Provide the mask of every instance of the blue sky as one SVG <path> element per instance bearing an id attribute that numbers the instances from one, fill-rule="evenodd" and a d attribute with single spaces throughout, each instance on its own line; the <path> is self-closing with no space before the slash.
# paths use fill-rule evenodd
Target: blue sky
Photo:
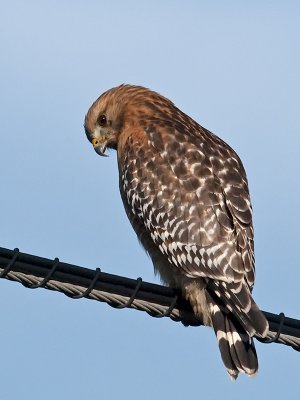
<path id="1" fill-rule="evenodd" d="M 118 191 L 117 165 L 114 152 L 107 160 L 97 156 L 86 139 L 83 128 L 84 115 L 92 102 L 104 91 L 123 82 L 147 86 L 172 99 L 178 107 L 229 143 L 240 155 L 247 171 L 253 203 L 256 241 L 257 279 L 254 295 L 262 309 L 300 319 L 299 227 L 299 200 L 300 102 L 299 3 L 295 1 L 225 1 L 30 1 L 24 2 L 11 0 L 0 4 L 0 49 L 1 53 L 0 96 L 1 129 L 0 138 L 0 180 L 2 191 L 0 199 L 0 246 L 51 258 L 58 257 L 64 261 L 134 278 L 141 276 L 147 281 L 158 282 L 153 273 L 151 263 L 141 248 L 126 218 Z M 86 300 L 74 301 L 60 294 L 40 289 L 32 291 L 5 280 L 0 280 L 1 326 L 0 399 L 49 399 L 55 398 L 89 399 L 137 399 L 197 397 L 250 400 L 255 396 L 277 399 L 300 392 L 299 375 L 299 354 L 285 346 L 256 344 L 260 362 L 260 375 L 251 379 L 241 375 L 237 382 L 230 381 L 223 367 L 213 332 L 206 328 L 186 328 L 167 319 L 157 320 L 132 310 L 115 310 L 106 305 Z"/>

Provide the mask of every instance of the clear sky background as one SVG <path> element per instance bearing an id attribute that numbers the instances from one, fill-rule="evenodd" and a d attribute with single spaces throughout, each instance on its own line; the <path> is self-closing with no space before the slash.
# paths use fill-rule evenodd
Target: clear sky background
<path id="1" fill-rule="evenodd" d="M 94 268 L 101 265 L 102 271 L 159 283 L 153 274 L 151 262 L 140 247 L 125 215 L 118 190 L 117 166 L 115 153 L 106 159 L 98 157 L 85 137 L 83 126 L 84 115 L 93 101 L 105 90 L 125 82 L 149 87 L 170 98 L 181 109 L 229 143 L 241 156 L 248 174 L 253 205 L 256 240 L 257 278 L 254 295 L 262 309 L 276 313 L 283 311 L 289 316 L 300 319 L 299 211 L 300 93 L 299 77 L 300 65 L 300 3 L 296 1 L 76 1 L 11 1 L 0 1 L 0 185 L 0 246 L 50 258 L 58 257 L 63 261 Z M 156 320 L 145 314 L 131 310 L 114 310 L 105 304 L 84 300 L 72 300 L 60 294 L 41 289 L 31 291 L 16 283 L 0 280 L 1 325 L 0 332 L 0 400 L 29 399 L 174 399 L 190 398 L 209 399 L 298 398 L 300 391 L 300 354 L 285 346 L 257 344 L 261 370 L 256 378 L 241 377 L 235 382 L 230 381 L 222 364 L 213 332 L 207 328 L 186 328 L 168 319 Z"/>

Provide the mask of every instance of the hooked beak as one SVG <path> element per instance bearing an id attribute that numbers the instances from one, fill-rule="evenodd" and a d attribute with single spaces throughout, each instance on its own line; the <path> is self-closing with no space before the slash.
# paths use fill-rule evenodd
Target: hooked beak
<path id="1" fill-rule="evenodd" d="M 105 153 L 107 146 L 107 141 L 105 139 L 103 140 L 98 139 L 94 138 L 92 140 L 92 144 L 97 154 L 104 157 L 109 157 Z"/>

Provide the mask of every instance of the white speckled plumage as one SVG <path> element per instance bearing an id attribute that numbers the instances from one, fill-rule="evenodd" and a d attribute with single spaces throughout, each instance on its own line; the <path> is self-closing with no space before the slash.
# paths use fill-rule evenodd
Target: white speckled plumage
<path id="1" fill-rule="evenodd" d="M 253 335 L 266 335 L 268 328 L 268 323 L 251 296 L 254 280 L 255 268 L 252 217 L 252 211 L 246 175 L 239 157 L 227 144 L 179 110 L 170 101 L 156 93 L 138 86 L 122 85 L 103 94 L 92 106 L 86 115 L 85 128 L 89 140 L 96 139 L 107 146 L 117 149 L 120 175 L 120 190 L 126 213 L 141 242 L 152 259 L 154 267 L 166 284 L 178 287 L 189 302 L 198 318 L 205 324 L 213 327 L 217 337 L 223 361 L 231 377 L 236 378 L 240 371 L 253 376 L 258 368 L 257 357 L 252 339 Z M 105 115 L 106 125 L 99 127 L 99 120 Z"/>

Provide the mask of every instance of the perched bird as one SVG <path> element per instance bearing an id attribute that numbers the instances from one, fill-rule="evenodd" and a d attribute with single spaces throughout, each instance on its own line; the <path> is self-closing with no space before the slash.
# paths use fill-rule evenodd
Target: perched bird
<path id="1" fill-rule="evenodd" d="M 259 368 L 253 340 L 254 335 L 264 337 L 268 331 L 268 323 L 251 296 L 254 283 L 255 271 L 252 213 L 246 174 L 241 161 L 233 149 L 218 137 L 200 125 L 180 110 L 168 99 L 155 92 L 140 86 L 122 85 L 106 91 L 93 103 L 85 118 L 85 129 L 87 137 L 98 154 L 103 156 L 108 147 L 117 150 L 120 192 L 127 215 L 140 241 L 152 259 L 154 268 L 165 284 L 180 289 L 183 296 L 191 305 L 196 316 L 205 325 L 214 327 L 222 358 L 229 375 L 235 379 L 240 371 L 253 376 Z"/>

